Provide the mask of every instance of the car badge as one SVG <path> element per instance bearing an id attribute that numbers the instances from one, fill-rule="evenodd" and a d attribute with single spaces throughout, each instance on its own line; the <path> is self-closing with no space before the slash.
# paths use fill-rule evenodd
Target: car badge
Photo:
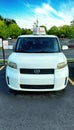
<path id="1" fill-rule="evenodd" d="M 34 69 L 34 72 L 35 74 L 39 74 L 40 73 L 40 69 Z"/>

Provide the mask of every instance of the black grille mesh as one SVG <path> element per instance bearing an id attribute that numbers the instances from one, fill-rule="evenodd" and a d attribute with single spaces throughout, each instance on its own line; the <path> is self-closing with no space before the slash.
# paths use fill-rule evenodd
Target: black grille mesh
<path id="1" fill-rule="evenodd" d="M 20 84 L 20 88 L 25 89 L 53 89 L 54 87 L 53 83 L 52 85 L 28 85 Z"/>
<path id="2" fill-rule="evenodd" d="M 22 74 L 54 74 L 54 69 L 22 69 L 21 67 L 20 72 Z"/>

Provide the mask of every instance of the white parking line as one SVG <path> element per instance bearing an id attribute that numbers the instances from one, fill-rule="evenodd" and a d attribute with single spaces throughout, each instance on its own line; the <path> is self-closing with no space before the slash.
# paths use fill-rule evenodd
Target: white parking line
<path id="1" fill-rule="evenodd" d="M 74 81 L 73 81 L 69 78 L 68 77 L 69 82 L 74 86 Z"/>
<path id="2" fill-rule="evenodd" d="M 4 69 L 5 66 L 1 66 L 3 67 L 0 67 L 0 72 L 3 68 Z"/>

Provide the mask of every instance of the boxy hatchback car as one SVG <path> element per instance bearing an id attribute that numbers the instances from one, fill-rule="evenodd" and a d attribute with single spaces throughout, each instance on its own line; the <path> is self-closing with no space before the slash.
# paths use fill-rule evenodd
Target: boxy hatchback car
<path id="1" fill-rule="evenodd" d="M 67 60 L 65 56 L 61 50 L 61 47 L 58 39 L 57 36 L 49 35 L 23 35 L 18 37 L 14 48 L 14 52 L 9 56 L 7 65 L 6 70 L 6 81 L 9 88 L 13 90 L 28 91 L 55 91 L 64 89 L 66 87 L 68 80 L 68 69 Z"/>

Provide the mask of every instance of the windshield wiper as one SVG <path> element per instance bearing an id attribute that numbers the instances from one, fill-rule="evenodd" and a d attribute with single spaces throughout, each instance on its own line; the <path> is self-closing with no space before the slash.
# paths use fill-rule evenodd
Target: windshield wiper
<path id="1" fill-rule="evenodd" d="M 49 51 L 41 51 L 38 53 L 49 53 Z"/>

